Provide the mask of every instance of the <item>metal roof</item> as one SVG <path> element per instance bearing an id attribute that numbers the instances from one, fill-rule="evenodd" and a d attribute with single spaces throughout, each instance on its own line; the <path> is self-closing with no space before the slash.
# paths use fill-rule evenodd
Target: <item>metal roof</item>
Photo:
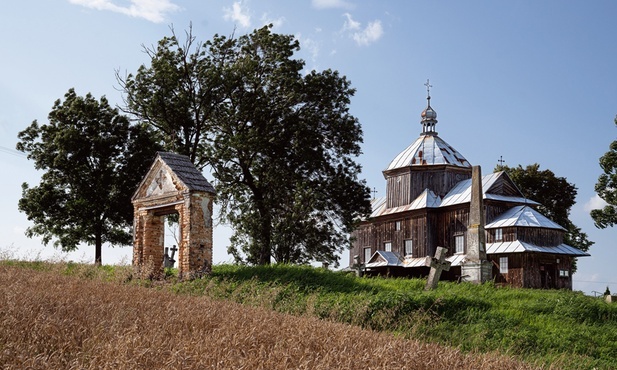
<path id="1" fill-rule="evenodd" d="M 495 172 L 482 177 L 482 181 L 483 199 L 488 199 L 502 201 L 508 201 L 518 203 L 525 203 L 534 205 L 538 205 L 539 203 L 522 197 L 488 193 L 487 192 L 504 174 L 504 172 Z M 459 204 L 467 203 L 471 201 L 471 179 L 467 179 L 459 182 L 443 198 L 440 206 L 443 207 Z"/>
<path id="2" fill-rule="evenodd" d="M 390 251 L 377 250 L 371 257 L 365 267 L 369 268 L 378 267 L 382 267 L 401 266 L 403 259 L 399 253 Z"/>
<path id="3" fill-rule="evenodd" d="M 376 198 L 371 201 L 372 208 L 372 212 L 370 216 L 372 218 L 385 215 L 398 213 L 413 210 L 428 208 L 436 208 L 440 206 L 441 198 L 432 191 L 426 188 L 412 203 L 405 205 L 391 208 L 387 208 L 386 203 L 386 197 Z"/>
<path id="4" fill-rule="evenodd" d="M 203 175 L 190 160 L 188 156 L 167 152 L 158 152 L 157 155 L 176 175 L 189 190 L 194 191 L 203 191 L 212 193 L 216 193 L 214 187 L 207 181 Z"/>
<path id="5" fill-rule="evenodd" d="M 516 226 L 523 227 L 536 227 L 552 229 L 566 230 L 566 229 L 541 214 L 537 211 L 530 207 L 525 205 L 519 205 L 511 208 L 486 225 L 485 228 L 496 228 Z"/>
<path id="6" fill-rule="evenodd" d="M 486 244 L 487 249 L 487 254 L 499 254 L 514 253 L 531 252 L 566 255 L 573 256 L 590 256 L 590 254 L 568 245 L 563 244 L 553 247 L 548 247 L 538 246 L 517 240 L 517 241 L 508 242 L 490 243 Z"/>
<path id="7" fill-rule="evenodd" d="M 385 171 L 412 166 L 441 165 L 449 165 L 468 168 L 471 167 L 470 163 L 455 149 L 434 133 L 420 135 L 413 143 L 395 157 L 388 166 Z"/>
<path id="8" fill-rule="evenodd" d="M 395 252 L 377 250 L 371 257 L 365 266 L 366 268 L 389 267 L 401 267 L 406 268 L 427 267 L 427 263 L 430 264 L 430 256 L 422 257 L 413 257 L 407 256 L 403 258 L 399 253 Z M 464 262 L 466 255 L 462 254 L 456 254 L 445 259 L 451 263 L 451 266 L 459 266 Z"/>

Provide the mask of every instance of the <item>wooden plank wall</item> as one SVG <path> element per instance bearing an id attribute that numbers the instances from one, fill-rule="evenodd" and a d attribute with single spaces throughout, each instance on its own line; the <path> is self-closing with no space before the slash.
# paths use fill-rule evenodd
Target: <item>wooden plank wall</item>
<path id="1" fill-rule="evenodd" d="M 431 190 L 438 196 L 443 197 L 460 181 L 471 178 L 471 169 L 459 168 L 444 168 L 437 170 L 414 170 L 412 173 L 410 170 L 388 173 L 386 177 L 387 208 L 391 208 L 409 204 L 421 194 L 427 188 Z"/>

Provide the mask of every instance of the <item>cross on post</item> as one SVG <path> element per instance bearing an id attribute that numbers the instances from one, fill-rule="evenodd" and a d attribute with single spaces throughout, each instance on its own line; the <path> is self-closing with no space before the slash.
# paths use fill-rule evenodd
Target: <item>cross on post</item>
<path id="1" fill-rule="evenodd" d="M 426 290 L 432 290 L 436 289 L 442 271 L 449 271 L 451 265 L 451 261 L 446 261 L 446 254 L 448 249 L 441 247 L 437 247 L 435 257 L 426 256 L 425 266 L 430 267 L 430 271 L 425 289 Z"/>

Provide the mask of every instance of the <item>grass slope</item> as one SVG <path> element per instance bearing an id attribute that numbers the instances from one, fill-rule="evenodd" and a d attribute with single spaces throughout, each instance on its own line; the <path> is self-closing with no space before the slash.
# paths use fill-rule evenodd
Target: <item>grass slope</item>
<path id="1" fill-rule="evenodd" d="M 259 267 L 245 267 L 226 265 L 215 266 L 212 275 L 198 280 L 179 282 L 170 276 L 164 283 L 133 278 L 130 267 L 113 268 L 105 266 L 99 269 L 75 264 L 65 264 L 54 268 L 68 274 L 91 279 L 96 276 L 105 280 L 124 281 L 171 291 L 180 296 L 203 296 L 300 316 L 314 317 L 369 329 L 394 333 L 403 338 L 412 338 L 457 348 L 465 352 L 500 353 L 549 368 L 578 369 L 617 369 L 617 307 L 578 292 L 499 288 L 489 285 L 458 284 L 441 282 L 437 290 L 430 292 L 423 292 L 425 280 L 406 279 L 361 278 L 318 268 L 278 265 Z M 50 269 L 45 263 L 28 267 L 40 269 Z"/>

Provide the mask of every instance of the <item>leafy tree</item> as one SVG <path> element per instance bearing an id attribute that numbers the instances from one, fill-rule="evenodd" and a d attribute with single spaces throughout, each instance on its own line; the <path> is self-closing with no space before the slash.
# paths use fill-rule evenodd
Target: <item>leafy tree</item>
<path id="1" fill-rule="evenodd" d="M 136 74 L 129 74 L 124 78 L 116 71 L 116 79 L 124 92 L 125 106 L 121 109 L 126 113 L 138 117 L 152 126 L 162 135 L 165 150 L 187 155 L 196 166 L 201 169 L 206 165 L 205 148 L 206 142 L 203 138 L 208 132 L 214 110 L 221 101 L 222 77 L 220 73 L 220 65 L 222 61 L 209 55 L 207 47 L 196 41 L 191 29 L 187 32 L 185 42 L 181 44 L 172 28 L 172 36 L 161 39 L 156 47 L 143 47 L 144 51 L 152 61 L 150 66 L 141 65 Z"/>
<path id="2" fill-rule="evenodd" d="M 617 222 L 617 141 L 614 141 L 610 144 L 609 151 L 600 158 L 599 163 L 604 173 L 598 177 L 598 181 L 595 186 L 595 190 L 600 197 L 608 203 L 604 208 L 590 211 L 596 227 L 604 229 L 605 228 L 614 226 Z M 614 121 L 617 126 L 617 116 Z"/>
<path id="3" fill-rule="evenodd" d="M 26 230 L 27 237 L 40 236 L 46 245 L 54 238 L 53 245 L 65 251 L 75 250 L 81 242 L 95 246 L 95 263 L 101 264 L 101 248 L 103 243 L 114 245 L 130 245 L 131 235 L 128 229 L 132 224 L 133 211 L 130 199 L 137 185 L 147 170 L 158 147 L 147 127 L 140 125 L 131 125 L 127 117 L 119 114 L 118 109 L 112 109 L 104 96 L 98 102 L 90 93 L 83 97 L 77 96 L 73 88 L 64 95 L 64 101 L 57 100 L 48 116 L 49 123 L 41 125 L 35 120 L 29 127 L 18 133 L 17 149 L 28 154 L 28 158 L 34 161 L 36 169 L 44 171 L 39 185 L 31 188 L 26 182 L 22 186 L 22 196 L 18 204 L 19 211 L 25 212 L 34 225 Z"/>
<path id="4" fill-rule="evenodd" d="M 195 163 L 205 163 L 211 168 L 217 181 L 218 199 L 221 205 L 221 218 L 235 228 L 229 250 L 238 260 L 256 264 L 268 264 L 273 257 L 277 262 L 302 263 L 314 260 L 338 263 L 336 254 L 349 244 L 349 233 L 357 216 L 370 212 L 369 189 L 358 178 L 360 167 L 353 159 L 360 154 L 362 131 L 357 119 L 349 113 L 350 98 L 355 92 L 346 78 L 331 70 L 304 73 L 304 61 L 292 57 L 300 46 L 293 36 L 272 33 L 268 26 L 238 38 L 218 36 L 188 52 L 194 40 L 188 32 L 185 47 L 162 39 L 150 67 L 141 67 L 135 77 L 129 76 L 124 88 L 129 105 L 142 106 L 165 91 L 161 86 L 144 83 L 143 75 L 154 81 L 174 80 L 180 88 L 210 92 L 200 106 L 202 120 L 194 119 L 192 131 L 201 126 L 198 146 L 202 148 L 194 158 Z M 178 72 L 185 64 L 177 62 L 179 53 L 198 66 L 199 74 L 182 74 Z M 161 128 L 166 117 L 150 115 L 148 121 L 158 120 L 153 126 Z M 170 106 L 167 111 L 186 112 L 187 106 Z M 186 79 L 200 79 L 192 87 Z M 142 118 L 142 112 L 133 108 L 133 113 Z M 167 66 L 164 70 L 155 68 L 159 64 Z"/>
<path id="5" fill-rule="evenodd" d="M 568 182 L 566 178 L 562 177 L 557 177 L 551 170 L 540 170 L 540 165 L 536 163 L 525 168 L 520 165 L 514 168 L 506 166 L 497 166 L 495 171 L 504 171 L 507 173 L 522 192 L 524 196 L 541 204 L 537 209 L 543 214 L 560 225 L 564 227 L 567 231 L 564 237 L 564 243 L 570 245 L 583 251 L 588 251 L 591 246 L 594 242 L 587 239 L 587 234 L 581 231 L 581 229 L 572 223 L 569 218 L 571 207 L 575 204 L 575 200 L 577 193 L 576 187 Z"/>

